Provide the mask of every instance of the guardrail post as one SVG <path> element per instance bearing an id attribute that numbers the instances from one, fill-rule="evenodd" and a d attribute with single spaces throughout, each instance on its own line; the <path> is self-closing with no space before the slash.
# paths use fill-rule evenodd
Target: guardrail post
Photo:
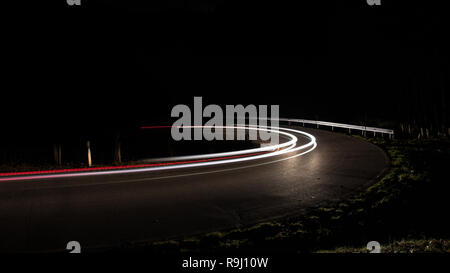
<path id="1" fill-rule="evenodd" d="M 87 141 L 87 150 L 88 162 L 88 166 L 91 167 L 92 165 L 92 160 L 90 146 L 90 141 Z"/>
<path id="2" fill-rule="evenodd" d="M 349 127 L 348 131 L 349 129 L 349 134 L 351 134 L 351 129 Z"/>

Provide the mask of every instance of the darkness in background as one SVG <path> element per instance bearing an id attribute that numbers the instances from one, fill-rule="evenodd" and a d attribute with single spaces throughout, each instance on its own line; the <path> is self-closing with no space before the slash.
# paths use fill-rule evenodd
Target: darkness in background
<path id="1" fill-rule="evenodd" d="M 168 123 L 171 108 L 178 103 L 193 104 L 193 96 L 203 96 L 205 104 L 280 104 L 281 116 L 365 124 L 374 123 L 393 127 L 403 120 L 419 122 L 427 118 L 448 126 L 448 97 L 449 72 L 446 9 L 424 1 L 382 1 L 382 7 L 369 7 L 364 0 L 340 1 L 186 1 L 182 0 L 156 1 L 82 0 L 82 6 L 68 6 L 65 0 L 53 1 L 7 1 L 2 8 L 2 49 L 1 125 L 2 145 L 10 146 L 14 143 L 76 141 L 113 134 L 120 128 L 135 128 L 144 121 L 148 124 Z"/>

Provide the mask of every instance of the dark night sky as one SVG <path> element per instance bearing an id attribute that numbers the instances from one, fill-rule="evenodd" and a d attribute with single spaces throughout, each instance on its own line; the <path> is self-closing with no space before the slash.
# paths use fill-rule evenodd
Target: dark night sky
<path id="1" fill-rule="evenodd" d="M 81 7 L 69 7 L 62 1 L 10 1 L 2 11 L 2 22 L 6 29 L 2 39 L 6 46 L 2 51 L 3 68 L 1 117 L 3 127 L 16 129 L 26 126 L 60 129 L 70 127 L 98 128 L 120 124 L 133 124 L 142 120 L 152 120 L 155 124 L 166 119 L 173 105 L 192 102 L 193 96 L 204 96 L 204 104 L 279 104 L 283 116 L 313 118 L 341 121 L 360 122 L 364 119 L 394 119 L 398 111 L 397 104 L 408 92 L 413 79 L 427 77 L 427 70 L 448 75 L 448 48 L 445 9 L 420 1 L 383 1 L 382 7 L 369 7 L 364 0 L 340 1 L 292 1 L 267 3 L 262 1 L 184 1 L 180 0 L 160 1 L 102 1 L 84 0 Z"/>

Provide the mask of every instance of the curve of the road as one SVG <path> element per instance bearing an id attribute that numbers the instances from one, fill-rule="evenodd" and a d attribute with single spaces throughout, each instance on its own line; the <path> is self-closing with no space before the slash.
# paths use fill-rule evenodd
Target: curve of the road
<path id="1" fill-rule="evenodd" d="M 292 145 L 289 152 L 242 161 L 175 169 L 162 169 L 150 172 L 107 173 L 95 175 L 75 176 L 26 180 L 3 180 L 0 184 L 0 252 L 32 252 L 64 250 L 68 241 L 79 241 L 84 249 L 119 245 L 127 242 L 150 241 L 245 225 L 293 214 L 298 214 L 308 208 L 326 202 L 334 202 L 375 181 L 388 167 L 388 158 L 381 149 L 365 141 L 342 134 L 308 128 L 290 127 L 289 131 L 298 139 L 297 147 L 304 147 L 297 150 Z M 307 136 L 311 134 L 318 145 L 311 148 L 311 138 Z"/>

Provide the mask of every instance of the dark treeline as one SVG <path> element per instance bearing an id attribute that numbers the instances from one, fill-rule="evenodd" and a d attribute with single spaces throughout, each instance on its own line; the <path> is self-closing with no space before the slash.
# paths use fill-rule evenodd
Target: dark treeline
<path id="1" fill-rule="evenodd" d="M 10 1 L 3 6 L 1 21 L 7 27 L 3 34 L 2 79 L 0 117 L 0 139 L 4 161 L 32 150 L 36 158 L 46 152 L 45 158 L 57 159 L 61 144 L 63 156 L 73 151 L 72 158 L 85 157 L 86 142 L 91 140 L 93 147 L 105 146 L 105 158 L 117 158 L 117 143 L 133 139 L 141 125 L 166 125 L 171 123 L 170 112 L 173 106 L 180 103 L 192 105 L 194 96 L 203 96 L 204 104 L 255 104 L 280 105 L 281 116 L 332 121 L 390 128 L 395 129 L 397 137 L 429 137 L 449 135 L 449 69 L 448 17 L 443 7 L 422 1 L 383 1 L 382 7 L 369 7 L 365 0 L 339 1 L 320 1 L 275 3 L 262 1 L 119 1 L 82 1 L 81 7 L 70 7 L 63 1 Z"/>
<path id="2" fill-rule="evenodd" d="M 398 103 L 398 128 L 400 134 L 410 136 L 416 136 L 420 138 L 435 136 L 450 136 L 450 130 L 449 119 L 450 117 L 448 107 L 449 103 L 450 77 L 450 71 L 448 67 L 448 62 L 444 63 L 443 56 L 436 53 L 432 54 L 428 60 L 416 71 L 414 71 L 407 88 L 410 92 L 404 92 L 404 99 Z"/>

